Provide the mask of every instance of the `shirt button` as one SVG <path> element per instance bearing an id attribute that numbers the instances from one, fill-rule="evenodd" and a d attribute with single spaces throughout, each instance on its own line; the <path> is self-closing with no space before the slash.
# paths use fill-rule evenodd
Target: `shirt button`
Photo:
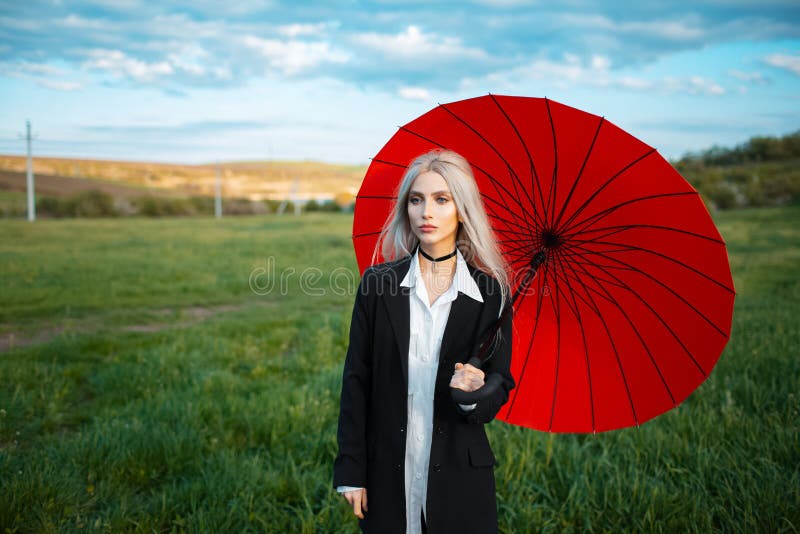
<path id="1" fill-rule="evenodd" d="M 404 433 L 405 431 L 405 429 L 404 428 L 400 428 L 400 433 Z"/>
<path id="2" fill-rule="evenodd" d="M 437 472 L 441 471 L 441 465 L 439 464 L 435 464 L 433 465 L 433 469 L 436 473 Z"/>
<path id="3" fill-rule="evenodd" d="M 415 476 L 416 479 L 418 480 L 422 478 L 422 475 L 419 473 L 418 472 Z"/>
<path id="4" fill-rule="evenodd" d="M 401 464 L 395 464 L 394 467 L 395 470 L 398 471 L 401 469 Z"/>
<path id="5" fill-rule="evenodd" d="M 418 435 L 416 439 L 421 442 L 424 439 L 422 435 Z"/>

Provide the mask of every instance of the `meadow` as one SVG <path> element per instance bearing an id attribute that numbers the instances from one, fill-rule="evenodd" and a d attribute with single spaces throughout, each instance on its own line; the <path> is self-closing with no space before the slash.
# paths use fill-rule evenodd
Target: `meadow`
<path id="1" fill-rule="evenodd" d="M 299 217 L 270 215 L 229 218 L 87 219 L 0 222 L 0 532 L 357 532 L 355 517 L 331 486 L 339 389 L 357 270 L 350 240 L 352 215 L 313 213 Z M 797 532 L 800 528 L 800 280 L 800 206 L 729 211 L 714 216 L 728 244 L 737 292 L 732 339 L 710 377 L 683 405 L 639 427 L 595 435 L 552 435 L 493 422 L 488 429 L 499 464 L 496 470 L 500 524 L 502 532 Z"/>

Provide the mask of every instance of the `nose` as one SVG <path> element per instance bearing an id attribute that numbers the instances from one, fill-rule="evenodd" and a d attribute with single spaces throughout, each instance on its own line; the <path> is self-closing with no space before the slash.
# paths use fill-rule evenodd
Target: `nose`
<path id="1" fill-rule="evenodd" d="M 424 202 L 423 214 L 423 218 L 427 219 L 432 217 L 432 212 L 431 214 L 432 208 L 432 203 L 428 202 Z"/>

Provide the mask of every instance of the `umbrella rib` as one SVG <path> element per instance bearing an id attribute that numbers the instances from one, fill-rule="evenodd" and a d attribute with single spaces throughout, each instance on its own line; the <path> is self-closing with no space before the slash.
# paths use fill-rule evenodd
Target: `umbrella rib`
<path id="1" fill-rule="evenodd" d="M 625 289 L 624 285 L 618 282 L 604 278 L 603 278 L 595 274 L 590 275 L 593 280 L 598 280 L 603 282 L 609 285 Z M 570 264 L 578 265 L 582 265 L 595 267 L 596 266 L 600 266 L 601 264 L 591 262 L 591 261 L 582 262 L 573 260 L 569 260 Z M 564 261 L 568 261 L 562 257 L 561 260 Z M 604 265 L 603 266 L 608 268 L 610 266 Z M 561 256 L 561 254 L 558 255 Z"/>
<path id="2" fill-rule="evenodd" d="M 376 158 L 372 158 L 372 162 L 377 162 L 388 165 L 398 167 L 402 169 L 406 169 L 408 165 L 403 165 L 398 163 L 392 162 L 389 161 Z"/>
<path id="3" fill-rule="evenodd" d="M 594 199 L 601 192 L 613 181 L 625 172 L 642 161 L 650 155 L 656 152 L 656 149 L 652 149 L 632 161 L 611 177 L 602 185 L 596 190 L 592 194 L 588 199 L 583 202 L 563 225 L 559 227 L 557 233 L 561 234 L 566 230 L 574 219 L 579 216 Z"/>
<path id="4" fill-rule="evenodd" d="M 360 195 L 356 198 L 361 199 L 380 199 L 391 200 L 395 200 L 398 198 L 395 196 L 391 196 L 369 195 Z"/>
<path id="5" fill-rule="evenodd" d="M 586 166 L 595 146 L 596 141 L 599 135 L 601 128 L 605 121 L 604 117 L 601 117 L 596 129 L 589 148 L 584 159 L 578 174 L 568 194 L 554 223 L 554 227 L 558 228 L 560 224 L 567 206 L 571 200 L 577 186 L 582 177 Z"/>
<path id="6" fill-rule="evenodd" d="M 498 186 L 503 189 L 507 197 L 513 199 L 521 211 L 524 212 L 525 210 L 524 206 L 520 203 L 518 198 L 514 195 L 498 180 L 485 170 L 471 162 L 471 165 L 485 175 L 489 179 L 499 196 L 504 196 L 497 190 Z M 404 126 L 400 126 L 400 130 L 404 131 L 443 149 L 448 148 L 443 145 L 423 135 L 413 131 Z M 513 215 L 513 213 L 506 205 L 506 209 Z M 451 114 L 453 113 L 445 108 L 443 108 Z M 529 232 L 534 229 L 528 227 Z M 533 214 L 536 214 L 535 209 Z"/>
<path id="7" fill-rule="evenodd" d="M 646 299 L 622 280 L 606 269 L 609 267 L 599 264 L 592 264 L 592 266 L 600 270 L 605 274 L 616 280 L 623 285 L 626 290 L 630 292 L 645 305 L 664 326 L 683 349 L 704 377 L 707 377 L 707 374 L 688 349 L 677 334 L 660 314 L 648 303 Z M 642 271 L 633 268 L 633 270 L 643 274 Z M 614 261 L 619 261 L 612 258 L 608 258 Z"/>
<path id="8" fill-rule="evenodd" d="M 591 290 L 597 293 L 597 291 L 591 288 L 578 278 L 577 280 L 585 290 L 589 301 L 585 299 L 579 294 L 577 294 L 595 313 L 603 326 L 613 350 L 624 386 L 635 423 L 638 427 L 638 419 L 625 372 L 620 360 L 618 351 L 609 327 L 603 315 L 600 311 L 599 307 L 588 291 Z"/>
<path id="9" fill-rule="evenodd" d="M 377 231 L 375 232 L 371 232 L 365 233 L 355 234 L 351 236 L 353 239 L 358 238 L 371 236 L 380 234 L 381 232 L 382 231 Z"/>
<path id="10" fill-rule="evenodd" d="M 662 198 L 686 196 L 695 196 L 699 194 L 697 191 L 683 191 L 685 192 L 662 193 L 633 198 L 620 203 L 595 213 L 588 217 L 573 225 L 563 229 L 563 233 L 576 233 L 578 228 L 592 221 L 592 223 L 580 229 L 580 232 L 585 231 L 605 216 L 625 206 L 644 201 Z"/>
<path id="11" fill-rule="evenodd" d="M 511 236 L 513 239 L 496 240 L 497 243 L 509 243 L 532 242 L 532 239 L 523 238 L 519 236 L 518 231 L 511 228 L 497 228 L 493 227 L 493 232 L 496 234 L 502 234 Z M 487 217 L 508 224 L 509 222 L 501 217 L 492 213 L 487 213 Z"/>
<path id="12" fill-rule="evenodd" d="M 511 414 L 514 408 L 525 376 L 528 364 L 533 358 L 525 358 L 522 367 L 517 385 L 514 391 L 513 397 L 508 405 L 508 408 L 506 414 L 506 419 L 510 419 Z M 530 355 L 533 345 L 541 316 L 542 300 L 542 295 L 540 290 L 537 294 L 536 316 L 534 321 L 534 325 L 527 351 L 524 354 Z M 546 278 L 547 266 L 547 262 L 540 267 L 544 268 L 541 273 Z"/>
<path id="13" fill-rule="evenodd" d="M 562 239 L 568 240 L 572 237 L 584 233 L 589 233 L 600 232 L 608 230 L 614 230 L 610 233 L 599 237 L 604 237 L 625 231 L 636 229 L 653 229 L 676 232 L 710 241 L 719 244 L 726 245 L 723 240 L 682 229 L 660 225 L 640 224 L 631 224 L 629 225 L 620 225 L 595 228 L 578 232 L 563 234 Z"/>
<path id="14" fill-rule="evenodd" d="M 571 251 L 566 253 L 561 252 L 564 257 L 584 257 L 598 254 L 597 251 L 590 250 L 584 248 L 585 252 L 575 252 Z M 603 251 L 607 253 L 616 252 L 627 252 L 631 249 L 627 248 L 623 248 L 619 249 L 608 249 Z M 619 269 L 624 269 L 621 267 L 616 267 Z"/>
<path id="15" fill-rule="evenodd" d="M 500 110 L 514 131 L 521 145 L 525 151 L 528 159 L 531 171 L 531 190 L 534 190 L 539 181 L 538 179 L 538 175 L 533 158 L 528 147 L 514 122 L 493 94 L 489 94 L 492 100 Z M 530 196 L 526 188 L 522 187 L 535 213 L 537 212 L 534 200 Z"/>
<path id="16" fill-rule="evenodd" d="M 583 343 L 585 361 L 587 372 L 587 381 L 589 389 L 590 407 L 592 426 L 592 431 L 596 432 L 595 410 L 589 353 L 586 333 L 581 314 L 580 309 L 575 297 L 575 291 L 564 272 L 564 279 L 569 290 L 568 294 L 572 301 L 571 309 L 575 315 L 580 329 Z M 556 250 L 553 257 L 555 262 L 561 264 L 563 261 Z M 579 284 L 584 285 L 583 281 L 576 278 Z"/>
<path id="17" fill-rule="evenodd" d="M 530 242 L 526 244 L 521 244 L 517 246 L 508 248 L 504 250 L 504 255 L 508 256 L 512 256 L 516 259 L 518 259 L 524 263 L 523 268 L 525 270 L 530 263 L 530 260 L 533 255 L 533 251 L 537 249 L 537 248 L 534 244 Z"/>
<path id="18" fill-rule="evenodd" d="M 495 146 L 470 124 L 461 117 L 452 111 L 445 105 L 439 106 L 471 131 L 499 157 L 505 165 L 511 177 L 514 188 L 518 195 L 517 187 L 518 183 L 524 192 L 525 190 L 519 178 L 511 165 Z M 527 212 L 517 198 L 517 203 L 526 221 L 526 225 L 529 232 L 536 228 L 530 225 L 526 216 Z M 538 219 L 538 213 L 534 203 L 528 198 L 534 213 L 535 224 L 542 224 Z M 546 212 L 545 219 L 546 221 Z"/>
<path id="19" fill-rule="evenodd" d="M 554 163 L 552 172 L 551 185 L 548 192 L 548 198 L 547 207 L 550 208 L 549 214 L 552 215 L 555 210 L 555 204 L 558 180 L 558 157 L 557 142 L 554 123 L 550 107 L 549 99 L 544 98 L 551 130 L 553 145 L 553 159 Z M 548 210 L 545 210 L 546 227 L 551 228 L 554 221 L 547 221 Z"/>
<path id="20" fill-rule="evenodd" d="M 550 418 L 547 431 L 551 431 L 554 418 L 557 399 L 558 380 L 560 371 L 561 327 L 561 316 L 559 292 L 559 284 L 555 284 L 555 290 L 554 298 L 550 300 L 556 319 L 557 329 L 556 352 L 556 364 Z M 557 263 L 553 261 L 553 273 L 556 280 L 558 276 Z"/>
<path id="21" fill-rule="evenodd" d="M 481 197 L 488 201 L 490 201 L 495 204 L 501 207 L 512 216 L 517 214 L 511 210 L 507 204 L 502 203 L 495 199 L 490 196 L 486 195 L 485 193 L 481 193 Z M 498 214 L 497 216 L 495 217 L 504 222 L 510 226 L 517 225 L 512 221 L 500 218 Z M 498 212 L 493 210 L 495 214 Z"/>
<path id="22" fill-rule="evenodd" d="M 615 305 L 625 318 L 647 353 L 649 358 L 655 369 L 662 383 L 674 406 L 677 405 L 675 398 L 667 382 L 650 349 L 632 320 L 624 309 L 603 284 L 598 283 L 597 285 L 606 295 L 611 302 Z M 580 268 L 586 275 L 591 277 L 592 276 L 581 264 Z M 616 286 L 618 284 L 611 284 Z"/>
<path id="23" fill-rule="evenodd" d="M 657 256 L 679 265 L 684 268 L 704 278 L 730 293 L 735 294 L 733 289 L 718 281 L 707 274 L 692 266 L 671 256 L 661 253 L 649 248 L 611 241 L 589 240 L 581 240 L 571 239 L 569 243 L 579 243 L 616 246 L 621 247 L 626 247 L 628 251 L 639 251 Z"/>
<path id="24" fill-rule="evenodd" d="M 666 289 L 694 311 L 701 317 L 711 326 L 719 332 L 722 336 L 726 338 L 728 337 L 723 330 L 719 327 L 696 307 L 675 291 L 675 290 L 645 271 L 619 259 L 608 256 L 600 251 L 598 255 L 605 258 L 619 263 L 633 269 L 639 274 L 641 274 L 660 285 Z M 676 261 L 676 263 L 682 263 Z"/>

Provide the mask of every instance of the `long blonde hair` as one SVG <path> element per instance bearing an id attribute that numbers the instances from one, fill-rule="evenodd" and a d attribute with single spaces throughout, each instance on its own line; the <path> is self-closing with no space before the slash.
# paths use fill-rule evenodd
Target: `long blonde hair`
<path id="1" fill-rule="evenodd" d="M 494 234 L 488 220 L 473 173 L 467 160 L 454 151 L 437 149 L 421 155 L 414 159 L 408 167 L 399 185 L 396 195 L 397 201 L 381 232 L 373 254 L 372 263 L 376 262 L 380 251 L 385 261 L 391 261 L 412 254 L 420 242 L 411 229 L 407 208 L 409 192 L 415 179 L 424 172 L 432 171 L 440 175 L 447 184 L 461 219 L 456 237 L 456 244 L 467 263 L 496 279 L 501 287 L 501 311 L 504 307 L 508 294 L 508 283 L 507 265 L 499 251 Z"/>

